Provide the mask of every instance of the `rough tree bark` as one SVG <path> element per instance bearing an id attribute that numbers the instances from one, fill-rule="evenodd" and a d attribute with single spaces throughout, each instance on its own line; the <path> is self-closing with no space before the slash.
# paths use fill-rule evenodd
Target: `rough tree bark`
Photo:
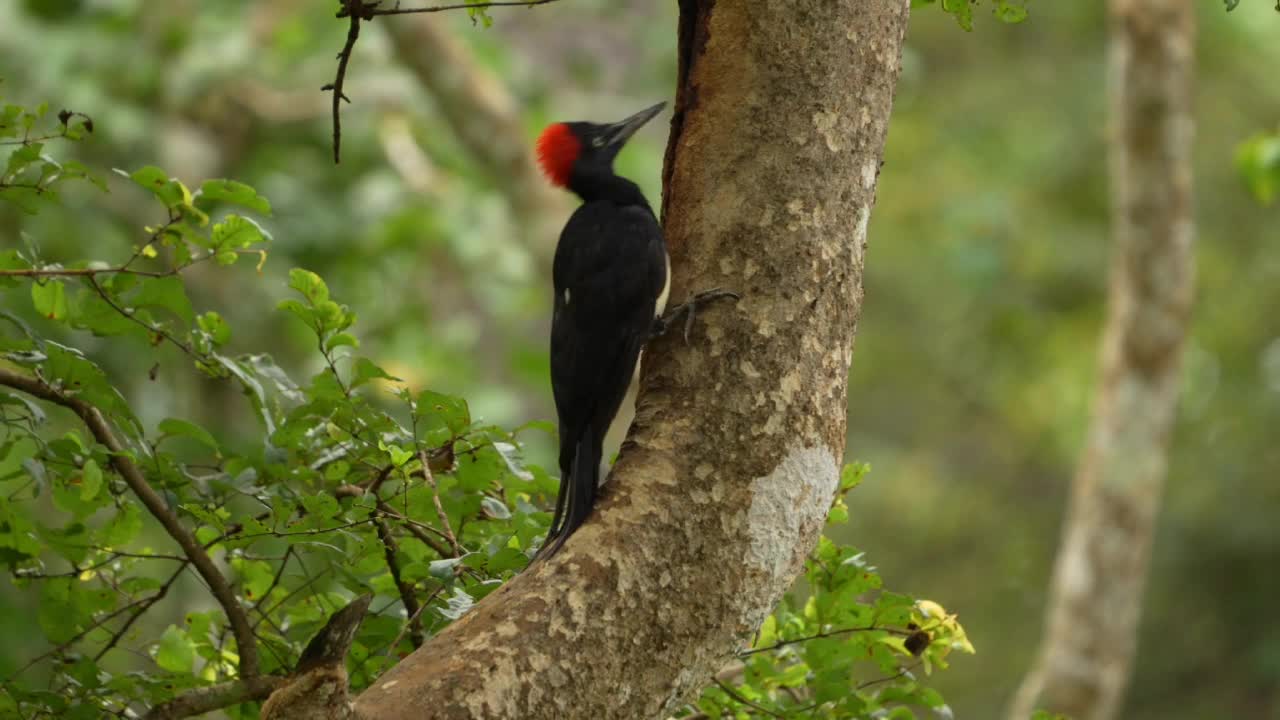
<path id="1" fill-rule="evenodd" d="M 1116 716 L 1130 675 L 1153 531 L 1166 471 L 1169 439 L 1176 412 L 1182 350 L 1189 326 L 1193 292 L 1191 163 L 1194 14 L 1191 0 L 1110 0 L 1110 110 L 1114 124 L 1111 150 L 1115 251 L 1111 278 L 1109 314 L 1102 345 L 1101 376 L 1089 438 L 1079 465 L 1052 583 L 1046 632 L 1038 657 L 1010 707 L 1010 720 L 1025 720 L 1033 709 L 1044 708 L 1080 720 L 1104 720 Z"/>
<path id="2" fill-rule="evenodd" d="M 860 303 L 864 246 L 910 0 L 681 0 L 679 93 L 666 167 L 665 218 L 674 269 L 673 300 L 716 285 L 744 293 L 738 305 L 722 304 L 700 315 L 691 346 L 671 336 L 648 351 L 637 420 L 598 511 L 556 557 L 512 580 L 392 670 L 354 701 L 353 715 L 367 718 L 652 718 L 670 710 L 711 676 L 760 623 L 793 579 L 820 531 L 838 480 L 845 435 L 846 378 Z"/>

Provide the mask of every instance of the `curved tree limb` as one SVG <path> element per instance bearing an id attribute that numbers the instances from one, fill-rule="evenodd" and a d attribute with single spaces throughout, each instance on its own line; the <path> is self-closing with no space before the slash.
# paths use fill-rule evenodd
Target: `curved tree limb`
<path id="1" fill-rule="evenodd" d="M 595 515 L 554 558 L 513 579 L 378 680 L 355 701 L 353 715 L 365 719 L 415 716 L 427 718 L 661 718 L 729 661 L 788 587 L 819 534 L 838 481 L 845 440 L 846 382 L 860 301 L 864 246 L 909 7 L 909 0 L 753 2 L 737 3 L 685 0 L 681 4 L 681 83 L 668 159 L 665 226 L 673 261 L 674 299 L 713 286 L 731 287 L 744 295 L 736 306 L 719 305 L 700 317 L 691 346 L 674 337 L 658 341 L 646 352 L 643 385 L 636 421 Z"/>
<path id="2" fill-rule="evenodd" d="M 238 680 L 197 688 L 183 692 L 173 699 L 155 707 L 144 716 L 144 720 L 176 720 L 200 715 L 241 703 L 266 699 L 272 692 L 285 684 L 285 679 L 271 676 L 260 676 L 252 682 Z"/>

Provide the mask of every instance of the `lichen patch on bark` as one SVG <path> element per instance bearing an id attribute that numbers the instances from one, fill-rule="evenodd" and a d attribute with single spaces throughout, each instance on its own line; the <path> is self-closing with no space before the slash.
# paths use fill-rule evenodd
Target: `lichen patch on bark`
<path id="1" fill-rule="evenodd" d="M 840 467 L 830 448 L 800 446 L 789 449 L 773 472 L 752 481 L 746 528 L 750 539 L 745 558 L 748 572 L 761 574 L 764 582 L 772 584 L 790 581 L 798 572 L 806 553 L 797 551 L 805 545 L 799 540 L 815 535 L 821 529 L 839 481 Z"/>

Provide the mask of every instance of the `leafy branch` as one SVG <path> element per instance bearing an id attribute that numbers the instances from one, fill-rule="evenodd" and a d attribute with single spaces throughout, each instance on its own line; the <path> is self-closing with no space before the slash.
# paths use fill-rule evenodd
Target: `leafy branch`
<path id="1" fill-rule="evenodd" d="M 242 678 L 252 681 L 260 676 L 256 641 L 246 614 L 226 578 L 213 562 L 204 548 L 182 524 L 176 515 L 151 485 L 131 458 L 132 454 L 119 440 L 99 410 L 81 399 L 51 386 L 41 379 L 0 367 L 0 384 L 23 392 L 31 396 L 69 409 L 79 416 L 96 440 L 111 452 L 110 462 L 136 496 L 182 550 L 224 611 L 236 640 L 240 655 L 239 667 Z"/>

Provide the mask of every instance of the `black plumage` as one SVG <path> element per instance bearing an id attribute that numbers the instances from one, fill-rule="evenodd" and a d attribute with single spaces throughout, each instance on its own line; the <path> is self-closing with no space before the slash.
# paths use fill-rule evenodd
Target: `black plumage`
<path id="1" fill-rule="evenodd" d="M 666 247 L 656 215 L 636 184 L 615 174 L 611 164 L 619 149 L 637 128 L 661 110 L 661 104 L 613 125 L 570 123 L 550 127 L 538 145 L 544 168 L 552 180 L 578 194 L 584 201 L 569 220 L 561 234 L 554 258 L 553 277 L 555 294 L 551 338 L 551 377 L 559 424 L 561 485 L 552 524 L 538 556 L 551 557 L 587 518 L 595 503 L 605 435 L 627 392 L 642 351 L 664 308 L 669 279 Z"/>

